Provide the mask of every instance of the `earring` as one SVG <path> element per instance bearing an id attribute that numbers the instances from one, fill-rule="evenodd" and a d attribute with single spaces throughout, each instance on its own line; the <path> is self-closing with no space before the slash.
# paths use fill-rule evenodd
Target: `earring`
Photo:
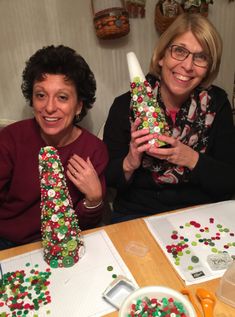
<path id="1" fill-rule="evenodd" d="M 73 124 L 75 125 L 79 123 L 80 119 L 80 112 L 78 115 L 77 113 L 74 117 Z"/>

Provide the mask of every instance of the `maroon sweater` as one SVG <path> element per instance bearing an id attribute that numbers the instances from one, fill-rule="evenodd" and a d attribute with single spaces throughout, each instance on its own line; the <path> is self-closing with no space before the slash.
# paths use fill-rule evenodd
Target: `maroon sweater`
<path id="1" fill-rule="evenodd" d="M 30 119 L 17 122 L 8 126 L 0 131 L 0 237 L 18 243 L 27 243 L 40 238 L 41 219 L 40 202 L 40 191 L 39 168 L 38 155 L 41 148 L 47 145 L 40 136 L 39 127 L 34 119 Z M 104 196 L 105 194 L 105 182 L 103 173 L 108 161 L 108 156 L 106 148 L 103 142 L 82 127 L 82 133 L 76 141 L 64 147 L 58 148 L 61 161 L 66 171 L 66 166 L 68 161 L 73 154 L 77 154 L 84 159 L 90 158 L 93 165 L 101 181 Z M 89 210 L 84 207 L 82 203 L 84 196 L 73 184 L 66 176 L 68 188 L 73 202 L 73 206 L 77 213 L 79 220 L 79 225 L 82 230 L 88 228 L 93 227 L 101 220 L 102 208 Z"/>

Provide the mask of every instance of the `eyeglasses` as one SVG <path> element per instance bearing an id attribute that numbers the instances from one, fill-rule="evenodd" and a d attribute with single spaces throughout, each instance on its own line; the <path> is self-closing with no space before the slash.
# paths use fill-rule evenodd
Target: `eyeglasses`
<path id="1" fill-rule="evenodd" d="M 184 47 L 177 45 L 170 45 L 169 48 L 171 53 L 171 57 L 176 60 L 180 61 L 184 61 L 191 53 L 193 57 L 193 64 L 196 66 L 206 68 L 208 65 L 210 60 L 208 55 L 207 54 L 203 52 L 193 53 Z"/>

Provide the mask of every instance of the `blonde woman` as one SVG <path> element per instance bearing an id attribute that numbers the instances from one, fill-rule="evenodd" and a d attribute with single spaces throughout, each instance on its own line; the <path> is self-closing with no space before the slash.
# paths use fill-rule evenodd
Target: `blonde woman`
<path id="1" fill-rule="evenodd" d="M 140 123 L 139 118 L 130 124 L 130 93 L 128 92 L 116 98 L 110 110 L 104 131 L 104 140 L 108 147 L 110 161 L 107 169 L 106 178 L 108 185 L 117 188 L 117 195 L 114 202 L 113 223 L 134 218 L 199 204 L 210 203 L 230 199 L 235 189 L 235 135 L 231 107 L 225 91 L 211 84 L 219 72 L 222 50 L 222 42 L 219 34 L 209 20 L 199 14 L 184 14 L 179 16 L 171 26 L 161 36 L 154 51 L 147 77 L 154 91 L 158 104 L 164 113 L 172 136 L 163 135 L 158 138 L 169 145 L 164 148 L 153 146 L 148 141 L 153 138 L 148 129 L 136 129 Z"/>

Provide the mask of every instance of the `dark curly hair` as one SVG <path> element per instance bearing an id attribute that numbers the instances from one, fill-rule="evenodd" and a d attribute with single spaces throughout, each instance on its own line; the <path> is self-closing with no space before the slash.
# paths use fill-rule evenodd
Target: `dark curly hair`
<path id="1" fill-rule="evenodd" d="M 87 113 L 88 109 L 90 109 L 95 101 L 96 83 L 94 75 L 83 57 L 76 53 L 76 51 L 68 47 L 61 45 L 57 46 L 51 45 L 38 50 L 35 54 L 30 57 L 22 74 L 22 82 L 21 89 L 24 96 L 32 107 L 33 86 L 35 82 L 42 80 L 45 74 L 60 74 L 65 75 L 67 79 L 73 82 L 75 86 L 78 98 L 83 101 L 83 106 L 80 114 L 74 118 L 74 124 L 77 124 Z"/>

